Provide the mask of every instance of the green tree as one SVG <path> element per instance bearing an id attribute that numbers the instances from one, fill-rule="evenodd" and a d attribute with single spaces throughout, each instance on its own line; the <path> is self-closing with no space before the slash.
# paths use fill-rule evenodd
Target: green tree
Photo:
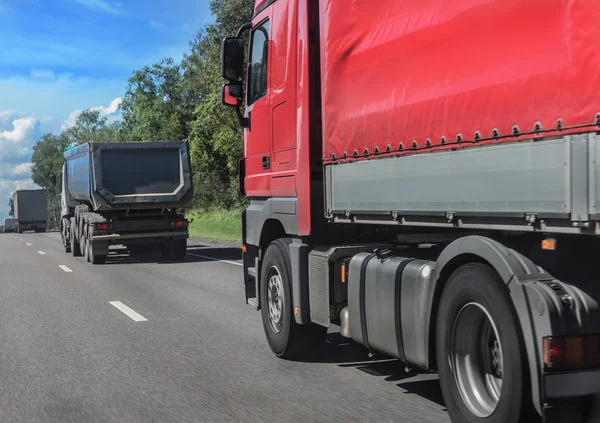
<path id="1" fill-rule="evenodd" d="M 122 103 L 124 136 L 132 140 L 145 141 L 176 141 L 186 139 L 188 134 L 187 125 L 189 118 L 190 111 L 184 100 L 183 85 L 183 77 L 180 66 L 175 64 L 172 58 L 167 58 L 158 63 L 145 67 L 137 72 L 129 79 L 128 88 Z"/>
<path id="2" fill-rule="evenodd" d="M 243 132 L 239 126 L 234 111 L 221 105 L 221 86 L 223 82 L 221 75 L 221 41 L 225 37 L 236 33 L 239 27 L 250 20 L 254 1 L 250 0 L 211 0 L 210 7 L 215 20 L 198 33 L 191 43 L 191 53 L 185 56 L 182 65 L 184 72 L 184 84 L 188 98 L 199 99 L 193 110 L 190 126 L 191 157 L 195 175 L 196 207 L 231 207 L 241 202 L 237 191 L 237 164 L 243 153 Z M 218 187 L 219 191 L 215 192 L 214 187 Z"/>
<path id="3" fill-rule="evenodd" d="M 48 226 L 51 228 L 57 228 L 60 221 L 60 200 L 61 172 L 63 161 L 63 152 L 71 143 L 66 131 L 59 135 L 45 134 L 37 144 L 33 147 L 32 164 L 32 181 L 47 191 L 48 199 Z M 51 182 L 51 175 L 55 175 L 58 183 L 54 186 Z"/>
<path id="4" fill-rule="evenodd" d="M 108 125 L 106 117 L 101 117 L 100 112 L 96 110 L 86 110 L 79 114 L 74 126 L 62 132 L 66 136 L 70 144 L 74 145 L 83 144 L 87 142 L 103 142 L 105 143 L 122 141 L 121 132 L 121 122 L 116 122 Z"/>

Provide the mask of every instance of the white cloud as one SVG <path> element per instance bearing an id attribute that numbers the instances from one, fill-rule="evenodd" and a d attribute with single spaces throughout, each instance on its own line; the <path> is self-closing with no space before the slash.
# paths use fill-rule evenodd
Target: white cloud
<path id="1" fill-rule="evenodd" d="M 78 118 L 82 111 L 78 109 L 71 112 L 68 117 L 64 122 L 62 126 L 62 130 L 65 130 L 72 127 L 76 124 Z"/>
<path id="2" fill-rule="evenodd" d="M 100 115 L 102 116 L 106 116 L 111 115 L 117 112 L 122 102 L 122 97 L 118 97 L 111 101 L 110 106 L 106 107 L 100 106 L 92 108 L 92 110 L 96 111 L 100 111 Z"/>
<path id="3" fill-rule="evenodd" d="M 154 29 L 160 29 L 164 28 L 165 24 L 159 21 L 152 20 L 151 19 L 150 24 Z"/>
<path id="4" fill-rule="evenodd" d="M 99 106 L 93 107 L 89 110 L 100 112 L 100 117 L 114 117 L 117 113 L 122 102 L 122 98 L 118 97 L 110 102 L 109 106 Z M 72 111 L 67 118 L 63 123 L 62 128 L 64 130 L 73 127 L 76 123 L 79 116 L 83 111 L 79 109 L 75 109 L 77 110 Z M 114 121 L 114 118 L 109 120 Z"/>
<path id="5" fill-rule="evenodd" d="M 31 116 L 22 117 L 11 111 L 0 111 L 0 220 L 8 216 L 8 201 L 14 191 L 18 189 L 27 189 L 35 187 L 31 179 L 31 157 L 33 144 L 40 138 L 42 122 Z"/>
<path id="6" fill-rule="evenodd" d="M 36 80 L 44 80 L 53 79 L 55 78 L 55 74 L 53 70 L 49 69 L 33 69 L 31 72 L 31 77 Z"/>
<path id="7" fill-rule="evenodd" d="M 0 147 L 6 142 L 16 143 L 20 143 L 26 140 L 39 126 L 39 122 L 35 118 L 31 117 L 26 117 L 13 120 L 12 124 L 13 128 L 0 132 Z"/>
<path id="8" fill-rule="evenodd" d="M 119 15 L 123 13 L 120 3 L 113 3 L 106 0 L 74 0 L 79 4 L 86 7 L 91 10 L 101 12 L 107 13 L 115 15 Z"/>
<path id="9" fill-rule="evenodd" d="M 32 163 L 28 162 L 27 163 L 23 163 L 19 164 L 10 170 L 10 176 L 13 177 L 19 178 L 28 177 L 30 176 L 31 172 Z"/>

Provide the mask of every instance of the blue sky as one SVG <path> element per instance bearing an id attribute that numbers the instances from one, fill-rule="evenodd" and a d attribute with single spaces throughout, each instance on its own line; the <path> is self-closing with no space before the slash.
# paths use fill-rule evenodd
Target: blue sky
<path id="1" fill-rule="evenodd" d="M 43 133 L 59 131 L 70 124 L 81 110 L 96 108 L 111 120 L 119 117 L 117 106 L 133 71 L 166 57 L 180 58 L 188 49 L 188 44 L 198 30 L 211 19 L 207 0 L 0 0 L 0 219 L 6 218 L 8 198 L 15 189 L 31 187 L 30 172 L 31 148 Z"/>

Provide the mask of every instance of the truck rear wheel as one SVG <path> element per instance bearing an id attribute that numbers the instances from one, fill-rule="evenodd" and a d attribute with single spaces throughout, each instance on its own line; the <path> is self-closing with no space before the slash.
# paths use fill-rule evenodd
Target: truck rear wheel
<path id="1" fill-rule="evenodd" d="M 270 347 L 277 357 L 288 359 L 301 359 L 315 352 L 324 341 L 327 333 L 327 328 L 313 324 L 307 325 L 300 325 L 296 323 L 293 314 L 291 267 L 289 249 L 290 239 L 277 239 L 267 248 L 262 267 L 260 286 L 261 304 L 261 312 L 265 334 Z"/>
<path id="2" fill-rule="evenodd" d="M 173 241 L 172 259 L 175 261 L 179 262 L 183 262 L 185 259 L 187 251 L 187 240 L 185 239 L 179 239 Z"/>
<path id="3" fill-rule="evenodd" d="M 443 292 L 438 313 L 436 339 L 438 368 L 442 393 L 452 421 L 475 423 L 510 423 L 520 421 L 522 408 L 527 405 L 527 396 L 523 350 L 519 327 L 506 290 L 498 275 L 488 266 L 477 262 L 460 267 L 450 278 Z"/>
<path id="4" fill-rule="evenodd" d="M 75 219 L 76 218 L 71 218 L 70 223 L 70 246 L 71 252 L 73 257 L 81 257 L 82 255 L 80 247 L 78 240 L 79 239 L 76 232 Z"/>
<path id="5" fill-rule="evenodd" d="M 167 240 L 162 246 L 162 255 L 165 259 L 178 262 L 183 262 L 187 253 L 187 240 L 185 239 Z"/>
<path id="6" fill-rule="evenodd" d="M 71 246 L 69 240 L 69 235 L 70 229 L 69 220 L 65 219 L 62 219 L 61 236 L 62 241 L 65 252 L 66 253 L 70 253 L 71 251 Z"/>
<path id="7" fill-rule="evenodd" d="M 101 264 L 105 264 L 107 256 L 105 255 L 95 255 L 94 252 L 93 245 L 91 241 L 88 236 L 86 248 L 87 256 L 87 261 L 95 265 Z"/>

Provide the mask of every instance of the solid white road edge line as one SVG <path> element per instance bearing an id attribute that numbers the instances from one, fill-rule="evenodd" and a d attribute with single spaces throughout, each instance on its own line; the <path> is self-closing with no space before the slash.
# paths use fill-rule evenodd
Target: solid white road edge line
<path id="1" fill-rule="evenodd" d="M 147 321 L 148 320 L 141 315 L 125 305 L 119 301 L 111 301 L 109 303 L 129 317 L 133 320 L 137 322 Z"/>
<path id="2" fill-rule="evenodd" d="M 213 261 L 217 261 L 233 265 L 238 266 L 244 266 L 242 265 L 244 264 L 226 260 L 221 260 L 213 257 L 207 256 L 191 253 L 186 253 L 189 255 L 201 258 L 207 259 Z"/>
<path id="3" fill-rule="evenodd" d="M 58 267 L 64 271 L 64 272 L 68 273 L 72 273 L 74 271 L 68 267 L 64 265 L 59 265 Z"/>
<path id="4" fill-rule="evenodd" d="M 38 251 L 37 250 L 38 254 L 42 255 L 46 255 L 47 254 L 43 251 Z"/>

